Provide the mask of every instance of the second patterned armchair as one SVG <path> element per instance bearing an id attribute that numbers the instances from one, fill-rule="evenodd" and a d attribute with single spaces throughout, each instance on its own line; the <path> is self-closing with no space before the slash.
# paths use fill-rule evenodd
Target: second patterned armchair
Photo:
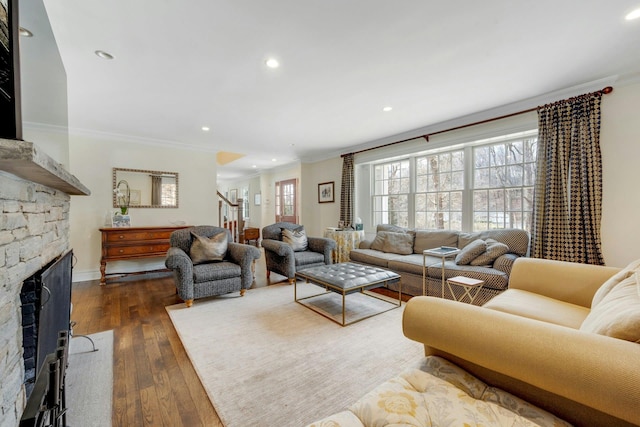
<path id="1" fill-rule="evenodd" d="M 336 246 L 336 242 L 331 239 L 306 236 L 303 226 L 297 224 L 285 222 L 279 222 L 262 228 L 262 244 L 265 254 L 267 279 L 272 271 L 287 277 L 290 284 L 294 284 L 296 271 L 317 266 L 332 264 L 332 251 Z"/>

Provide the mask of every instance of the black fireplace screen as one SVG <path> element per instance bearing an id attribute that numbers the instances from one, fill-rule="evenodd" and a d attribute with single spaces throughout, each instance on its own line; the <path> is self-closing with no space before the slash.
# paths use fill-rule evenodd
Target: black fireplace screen
<path id="1" fill-rule="evenodd" d="M 59 331 L 70 331 L 71 292 L 72 284 L 72 266 L 73 252 L 69 250 L 24 282 L 21 294 L 22 305 L 23 339 L 25 370 L 25 386 L 27 397 L 29 397 L 37 376 L 42 369 L 47 355 L 56 351 L 58 344 Z"/>

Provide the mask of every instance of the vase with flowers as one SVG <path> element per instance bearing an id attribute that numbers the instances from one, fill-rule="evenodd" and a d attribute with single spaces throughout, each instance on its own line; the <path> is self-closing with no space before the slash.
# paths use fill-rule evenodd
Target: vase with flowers
<path id="1" fill-rule="evenodd" d="M 128 182 L 125 180 L 120 180 L 116 186 L 114 190 L 115 195 L 117 204 L 120 209 L 120 215 L 127 215 L 130 203 L 130 188 Z"/>

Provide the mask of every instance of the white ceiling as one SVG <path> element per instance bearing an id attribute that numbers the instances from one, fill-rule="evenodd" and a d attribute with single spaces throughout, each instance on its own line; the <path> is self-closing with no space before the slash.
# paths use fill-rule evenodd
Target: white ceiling
<path id="1" fill-rule="evenodd" d="M 246 154 L 243 158 L 218 169 L 223 180 L 299 160 L 310 161 L 372 145 L 426 126 L 613 76 L 634 74 L 640 71 L 640 20 L 624 21 L 624 15 L 640 5 L 640 0 L 536 0 L 435 1 L 419 0 L 111 0 L 43 0 L 67 71 L 70 128 L 116 134 L 154 143 L 169 144 L 216 152 L 220 150 Z M 272 56 L 282 63 L 279 69 L 268 69 L 263 62 Z M 109 51 L 116 59 L 107 62 L 93 54 L 97 50 Z M 392 112 L 382 112 L 384 106 L 393 106 Z"/>

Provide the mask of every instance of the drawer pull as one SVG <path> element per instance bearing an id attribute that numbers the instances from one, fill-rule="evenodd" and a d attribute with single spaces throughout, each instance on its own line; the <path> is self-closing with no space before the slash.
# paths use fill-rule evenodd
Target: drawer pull
<path id="1" fill-rule="evenodd" d="M 123 235 L 119 235 L 119 239 L 123 239 L 126 237 Z"/>
<path id="2" fill-rule="evenodd" d="M 125 250 L 121 249 L 120 248 L 119 253 L 124 253 L 124 251 Z"/>

